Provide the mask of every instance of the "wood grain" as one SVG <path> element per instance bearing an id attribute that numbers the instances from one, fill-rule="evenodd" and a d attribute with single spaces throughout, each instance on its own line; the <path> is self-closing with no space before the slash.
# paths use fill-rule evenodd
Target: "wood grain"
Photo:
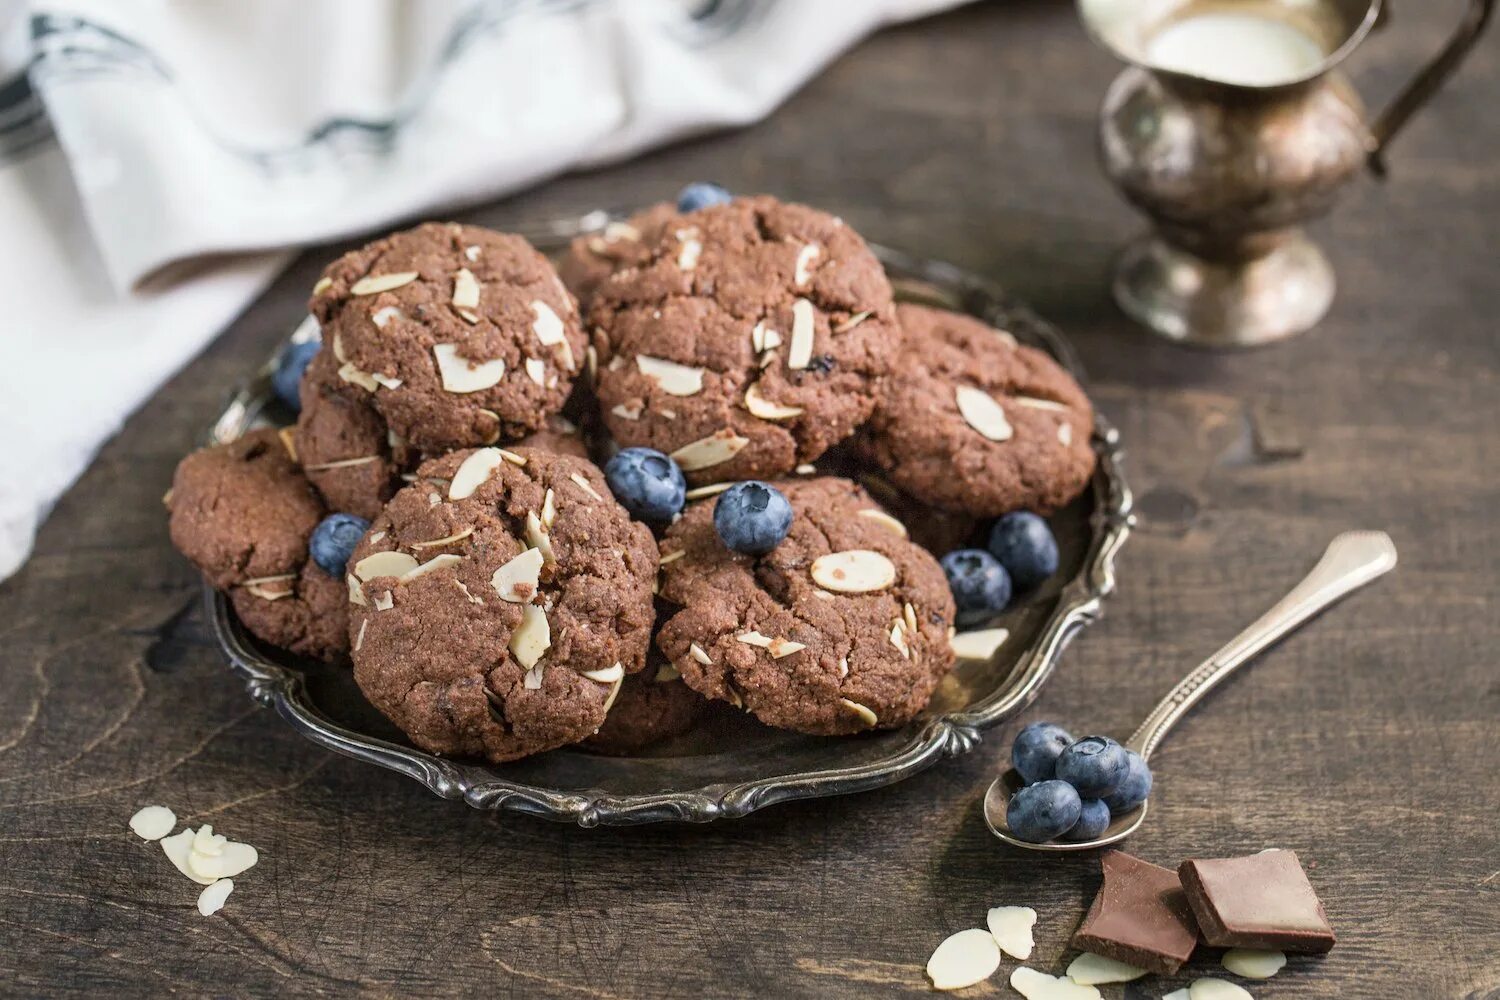
<path id="1" fill-rule="evenodd" d="M 1191 354 L 1136 333 L 1109 304 L 1104 284 L 1112 251 L 1140 226 L 1099 177 L 1092 150 L 1095 105 L 1116 67 L 1086 41 L 1067 3 L 987 3 L 879 36 L 840 61 L 763 126 L 690 143 L 460 216 L 492 226 L 658 197 L 697 177 L 798 198 L 840 213 L 872 238 L 993 275 L 1068 330 L 1089 363 L 1097 400 L 1126 434 L 1143 523 L 1121 558 L 1122 589 L 1027 717 L 1123 736 L 1177 677 L 1270 603 L 1344 527 L 1386 527 L 1398 541 L 1402 567 L 1230 681 L 1159 752 L 1153 816 L 1130 848 L 1156 863 L 1282 846 L 1303 853 L 1341 939 L 1326 959 L 1297 958 L 1256 997 L 1500 997 L 1500 723 L 1500 518 L 1495 243 L 1500 197 L 1499 63 L 1493 38 L 1393 150 L 1389 183 L 1362 182 L 1318 231 L 1343 281 L 1334 312 L 1316 333 L 1259 354 Z M 1098 879 L 1093 861 L 1008 853 L 985 832 L 976 809 L 1014 728 L 907 784 L 842 800 L 794 805 L 709 827 L 587 831 L 483 814 L 437 800 L 408 780 L 321 752 L 249 702 L 203 631 L 193 571 L 170 550 L 159 500 L 176 460 L 197 441 L 231 387 L 293 324 L 329 246 L 306 254 L 233 328 L 132 418 L 45 526 L 31 564 L 0 591 L 0 994 L 89 996 L 366 994 L 585 997 L 922 995 L 930 950 L 1001 902 L 1039 910 L 1034 966 L 1056 972 Z M 263 858 L 213 920 L 196 914 L 193 889 L 125 829 L 128 816 L 156 802 L 257 845 Z M 1353 73 L 1368 95 L 1387 95 L 1439 42 L 1457 4 L 1409 5 L 1357 55 Z M 1105 988 L 1107 997 L 1157 997 L 1186 978 Z M 1011 996 L 1000 976 L 964 996 Z"/>

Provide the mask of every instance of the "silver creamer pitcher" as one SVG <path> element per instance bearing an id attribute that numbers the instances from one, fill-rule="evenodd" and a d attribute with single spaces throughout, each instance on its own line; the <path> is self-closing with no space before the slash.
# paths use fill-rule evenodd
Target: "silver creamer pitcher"
<path id="1" fill-rule="evenodd" d="M 1101 111 L 1100 149 L 1105 171 L 1130 202 L 1151 218 L 1154 232 L 1125 248 L 1116 267 L 1114 297 L 1129 315 L 1158 333 L 1180 342 L 1211 347 L 1244 347 L 1269 343 L 1309 329 L 1320 320 L 1333 300 L 1335 281 L 1326 256 L 1302 233 L 1301 224 L 1329 210 L 1338 191 L 1364 166 L 1383 176 L 1383 154 L 1393 136 L 1455 69 L 1488 23 L 1495 0 L 1472 0 L 1464 22 L 1443 51 L 1372 121 L 1338 68 L 1383 17 L 1383 0 L 1078 0 L 1079 11 L 1092 36 L 1129 65 L 1110 85 Z"/>

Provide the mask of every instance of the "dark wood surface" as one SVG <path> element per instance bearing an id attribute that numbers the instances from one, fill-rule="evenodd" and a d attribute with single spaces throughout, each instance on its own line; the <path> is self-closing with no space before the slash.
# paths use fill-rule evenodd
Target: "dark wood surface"
<path id="1" fill-rule="evenodd" d="M 1102 181 L 1093 158 L 1094 108 L 1116 66 L 1084 38 L 1068 3 L 988 3 L 881 35 L 839 61 L 769 121 L 463 214 L 489 226 L 665 196 L 693 177 L 794 197 L 839 212 L 873 239 L 958 262 L 1001 280 L 1070 332 L 1090 367 L 1094 397 L 1126 434 L 1142 524 L 1121 558 L 1121 589 L 1026 717 L 1124 736 L 1168 685 L 1277 598 L 1341 528 L 1383 527 L 1397 539 L 1402 566 L 1224 685 L 1159 751 L 1153 814 L 1129 848 L 1156 863 L 1282 847 L 1301 851 L 1341 938 L 1337 949 L 1251 988 L 1256 997 L 1500 997 L 1500 559 L 1496 272 L 1500 193 L 1500 62 L 1494 37 L 1392 152 L 1389 183 L 1359 182 L 1334 218 L 1318 227 L 1343 281 L 1334 312 L 1313 335 L 1255 354 L 1186 353 L 1132 330 L 1104 291 L 1112 251 L 1140 225 Z M 925 959 L 947 933 L 981 924 L 988 906 L 1025 903 L 1040 911 L 1034 967 L 1061 972 L 1069 936 L 1098 883 L 1094 859 L 1018 854 L 990 838 L 976 810 L 1016 725 L 961 758 L 893 788 L 840 800 L 791 805 L 712 827 L 588 831 L 481 813 L 439 801 L 411 781 L 318 750 L 250 701 L 204 633 L 195 574 L 169 547 L 159 498 L 179 457 L 196 443 L 229 389 L 301 315 L 306 292 L 330 247 L 306 255 L 212 347 L 134 416 L 43 528 L 33 560 L 0 594 L 0 995 L 175 995 L 844 996 L 923 994 Z M 258 846 L 263 858 L 213 920 L 196 914 L 193 889 L 124 827 L 133 810 L 157 802 Z M 1358 53 L 1351 72 L 1374 104 L 1437 46 L 1458 4 L 1399 4 L 1393 24 Z M 1189 977 L 1105 988 L 1105 996 L 1156 997 Z M 965 996 L 1011 995 L 1003 972 Z"/>

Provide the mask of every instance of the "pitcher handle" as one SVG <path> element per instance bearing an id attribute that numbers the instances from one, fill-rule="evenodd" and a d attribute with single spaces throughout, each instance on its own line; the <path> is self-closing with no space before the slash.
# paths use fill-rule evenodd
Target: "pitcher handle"
<path id="1" fill-rule="evenodd" d="M 1375 121 L 1370 130 L 1371 144 L 1367 162 L 1371 171 L 1378 177 L 1385 177 L 1387 172 L 1383 156 L 1390 142 L 1409 120 L 1440 88 L 1455 71 L 1482 34 L 1494 11 L 1495 0 L 1471 0 L 1465 17 L 1448 43 L 1397 95 Z"/>

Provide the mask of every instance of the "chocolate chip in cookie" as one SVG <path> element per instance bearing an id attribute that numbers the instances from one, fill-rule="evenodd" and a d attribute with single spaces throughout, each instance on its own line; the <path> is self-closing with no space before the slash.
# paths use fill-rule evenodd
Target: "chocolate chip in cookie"
<path id="1" fill-rule="evenodd" d="M 179 462 L 168 501 L 170 535 L 174 545 L 199 568 L 212 585 L 227 594 L 244 627 L 264 642 L 303 655 L 334 661 L 348 649 L 347 594 L 343 580 L 326 574 L 308 556 L 308 539 L 326 511 L 274 429 L 252 431 L 233 443 L 196 451 Z"/>
<path id="2" fill-rule="evenodd" d="M 879 263 L 856 232 L 823 211 L 754 196 L 681 215 L 643 254 L 635 252 L 629 265 L 616 269 L 594 291 L 588 318 L 597 362 L 597 393 L 605 422 L 620 444 L 646 446 L 671 454 L 692 483 L 779 476 L 813 459 L 855 430 L 874 409 L 878 381 L 891 369 L 898 340 L 891 289 Z"/>
<path id="3" fill-rule="evenodd" d="M 337 361 L 336 378 L 363 391 L 391 431 L 420 452 L 429 453 L 516 439 L 540 428 L 546 416 L 560 411 L 584 362 L 586 344 L 574 302 L 549 262 L 522 238 L 468 225 L 428 223 L 377 241 L 335 260 L 315 287 L 310 308 L 322 326 L 325 343 Z"/>
<path id="4" fill-rule="evenodd" d="M 912 304 L 901 304 L 896 311 L 905 338 L 901 362 L 887 381 L 874 415 L 858 437 L 858 449 L 898 486 L 927 505 L 989 518 L 1021 508 L 1048 514 L 1071 502 L 1086 487 L 1094 468 L 1092 407 L 1075 380 L 1045 352 L 1017 344 L 1013 337 L 970 316 Z"/>
<path id="5" fill-rule="evenodd" d="M 649 529 L 635 521 L 611 498 L 602 473 L 585 459 L 525 447 L 464 450 L 425 462 L 378 516 L 351 560 L 349 586 L 354 677 L 369 701 L 425 750 L 502 762 L 581 740 L 598 730 L 625 676 L 643 669 L 655 617 L 652 593 L 658 554 Z"/>
<path id="6" fill-rule="evenodd" d="M 921 711 L 954 660 L 947 636 L 955 608 L 941 569 L 931 555 L 911 542 L 859 486 L 842 478 L 822 477 L 775 483 L 794 508 L 794 519 L 786 539 L 766 556 L 748 556 L 728 551 L 714 532 L 712 499 L 693 503 L 661 542 L 663 570 L 661 597 L 680 606 L 659 632 L 658 645 L 689 686 L 709 697 L 738 704 L 769 725 L 815 734 L 843 734 L 902 725 Z"/>

